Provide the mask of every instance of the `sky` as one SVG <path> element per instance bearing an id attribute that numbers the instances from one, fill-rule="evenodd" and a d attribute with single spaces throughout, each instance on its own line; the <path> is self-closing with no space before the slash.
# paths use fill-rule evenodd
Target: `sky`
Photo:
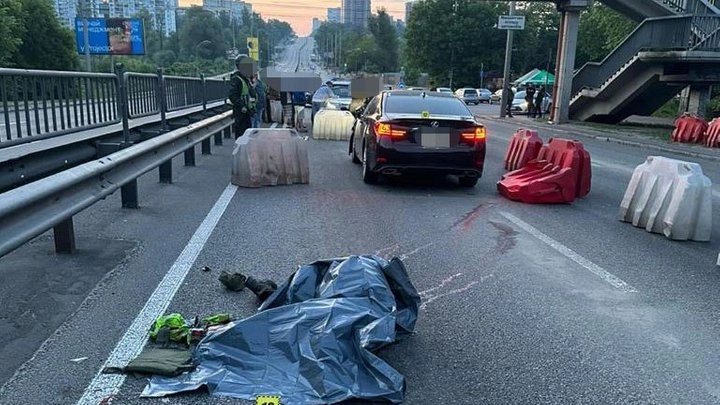
<path id="1" fill-rule="evenodd" d="M 325 20 L 327 16 L 327 8 L 340 7 L 341 0 L 307 0 L 303 1 L 289 0 L 244 0 L 252 4 L 254 12 L 261 14 L 262 18 L 266 20 L 273 18 L 289 22 L 298 36 L 306 36 L 310 34 L 312 27 L 312 21 L 313 17 L 317 17 L 321 20 Z M 404 20 L 405 7 L 404 4 L 406 0 L 371 0 L 371 9 L 373 13 L 380 7 L 384 7 L 390 15 L 397 19 Z M 202 0 L 179 0 L 180 6 L 185 7 L 192 5 L 202 5 Z"/>

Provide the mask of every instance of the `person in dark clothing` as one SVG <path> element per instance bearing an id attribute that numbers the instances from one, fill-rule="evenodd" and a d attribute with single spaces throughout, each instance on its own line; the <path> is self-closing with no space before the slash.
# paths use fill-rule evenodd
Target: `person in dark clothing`
<path id="1" fill-rule="evenodd" d="M 509 117 L 513 117 L 512 112 L 512 105 L 515 94 L 510 86 L 509 88 L 508 86 L 507 93 L 507 94 L 506 115 Z"/>
<path id="2" fill-rule="evenodd" d="M 535 111 L 534 111 L 538 118 L 542 118 L 544 113 L 543 108 L 543 102 L 546 96 L 546 92 L 544 87 L 545 86 L 541 85 L 538 90 L 535 96 L 535 104 L 534 102 Z"/>
<path id="3" fill-rule="evenodd" d="M 527 109 L 528 115 L 532 118 L 536 117 L 535 116 L 535 112 L 534 103 L 536 91 L 532 83 L 527 86 L 526 92 L 525 99 L 527 103 Z"/>
<path id="4" fill-rule="evenodd" d="M 232 73 L 230 81 L 230 87 L 228 97 L 233 106 L 235 140 L 243 135 L 247 129 L 251 127 L 252 123 L 252 117 L 256 111 L 256 102 L 257 96 L 255 90 L 248 77 L 254 74 L 253 61 L 246 61 L 242 56 L 235 59 L 236 66 L 236 70 Z"/>

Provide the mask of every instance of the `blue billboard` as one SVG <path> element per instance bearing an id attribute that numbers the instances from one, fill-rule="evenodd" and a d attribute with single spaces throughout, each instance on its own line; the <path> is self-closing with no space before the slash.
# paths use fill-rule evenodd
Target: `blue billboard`
<path id="1" fill-rule="evenodd" d="M 145 55 L 144 27 L 142 19 L 112 18 L 87 18 L 89 53 L 92 55 Z M 78 53 L 82 55 L 86 54 L 85 43 L 85 31 L 83 18 L 76 18 L 76 40 Z"/>

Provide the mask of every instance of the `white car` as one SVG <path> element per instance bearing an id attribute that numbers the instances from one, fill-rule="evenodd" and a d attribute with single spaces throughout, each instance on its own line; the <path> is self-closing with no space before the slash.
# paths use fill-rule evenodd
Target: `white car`
<path id="1" fill-rule="evenodd" d="M 451 88 L 443 87 L 439 87 L 434 91 L 444 93 L 448 93 L 453 94 L 453 92 Z"/>
<path id="2" fill-rule="evenodd" d="M 333 80 L 332 83 L 333 85 L 332 90 L 335 95 L 335 97 L 328 99 L 325 104 L 325 108 L 330 109 L 340 110 L 344 108 L 349 108 L 352 101 L 350 89 L 351 81 L 345 81 Z"/>
<path id="3" fill-rule="evenodd" d="M 476 89 L 478 96 L 478 101 L 481 103 L 491 103 L 491 99 L 492 93 L 490 90 L 483 88 L 478 88 L 480 89 Z"/>
<path id="4" fill-rule="evenodd" d="M 516 93 L 512 103 L 511 109 L 513 113 L 528 114 L 528 104 L 525 98 L 526 93 L 524 90 Z M 549 94 L 546 93 L 542 103 L 542 111 L 544 114 L 549 113 L 552 105 L 552 100 Z"/>

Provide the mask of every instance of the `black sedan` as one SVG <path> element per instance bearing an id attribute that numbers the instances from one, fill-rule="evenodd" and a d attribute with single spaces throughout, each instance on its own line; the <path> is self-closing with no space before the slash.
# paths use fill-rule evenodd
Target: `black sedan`
<path id="1" fill-rule="evenodd" d="M 486 128 L 476 120 L 463 101 L 451 94 L 433 92 L 396 90 L 382 92 L 371 100 L 363 112 L 358 115 L 349 144 L 349 152 L 354 163 L 363 163 L 363 180 L 367 183 L 375 183 L 380 175 L 397 175 L 405 173 L 432 173 L 457 175 L 461 186 L 474 187 L 482 174 L 486 150 Z"/>

